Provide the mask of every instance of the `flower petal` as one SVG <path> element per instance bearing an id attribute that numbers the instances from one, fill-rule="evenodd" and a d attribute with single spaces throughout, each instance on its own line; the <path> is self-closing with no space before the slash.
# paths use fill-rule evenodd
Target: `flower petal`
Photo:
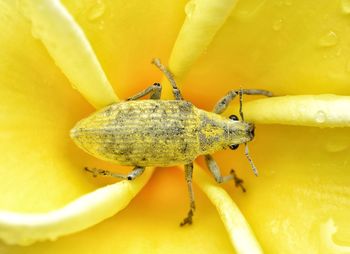
<path id="1" fill-rule="evenodd" d="M 117 101 L 118 99 L 108 81 L 96 56 L 83 31 L 64 7 L 59 0 L 21 0 L 20 5 L 25 15 L 31 20 L 33 35 L 38 38 L 43 42 L 51 56 L 55 61 L 71 82 L 74 87 L 79 90 L 88 101 L 97 108 L 105 106 Z"/>
<path id="2" fill-rule="evenodd" d="M 349 254 L 350 252 L 350 245 L 347 246 L 336 243 L 333 239 L 334 234 L 337 232 L 337 228 L 333 219 L 329 219 L 328 221 L 320 225 L 320 232 L 319 230 L 320 236 L 320 243 L 325 250 L 327 250 L 327 253 L 332 254 Z"/>
<path id="3" fill-rule="evenodd" d="M 49 240 L 54 240 L 61 236 L 74 233 L 90 227 L 112 216 L 119 211 L 125 208 L 134 197 L 148 181 L 152 174 L 153 170 L 148 169 L 143 176 L 131 182 L 126 180 L 104 187 L 98 189 L 77 199 L 63 207 L 50 212 L 38 214 L 10 213 L 10 212 L 0 211 L 0 239 L 9 244 L 28 245 L 38 241 Z"/>
<path id="4" fill-rule="evenodd" d="M 197 164 L 195 164 L 194 173 L 194 178 L 195 182 L 199 185 L 202 191 L 207 195 L 210 200 L 216 207 L 227 231 L 229 235 L 231 242 L 235 248 L 238 254 L 246 253 L 248 254 L 263 253 L 261 248 L 252 231 L 249 225 L 241 212 L 237 206 L 232 200 L 230 196 L 220 187 L 216 184 L 206 175 L 201 167 Z"/>
<path id="5" fill-rule="evenodd" d="M 275 97 L 264 99 L 251 101 L 245 104 L 244 105 L 244 112 L 247 120 L 257 123 L 268 124 L 275 124 L 298 125 L 308 126 L 329 127 L 350 127 L 350 96 L 342 96 L 327 94 L 322 95 L 310 95 L 288 96 Z M 227 111 L 232 112 L 232 109 Z"/>
<path id="6" fill-rule="evenodd" d="M 169 63 L 169 67 L 179 80 L 186 74 L 193 64 L 209 45 L 217 32 L 225 22 L 234 8 L 238 0 L 211 1 L 209 0 L 191 0 L 186 4 L 185 11 L 187 16 L 185 21 L 177 38 L 170 57 Z"/>
<path id="7" fill-rule="evenodd" d="M 208 0 L 190 0 L 185 7 L 186 18 L 173 47 L 169 62 L 169 68 L 174 75 L 177 81 L 181 81 L 194 63 L 206 49 L 209 46 L 218 30 L 219 30 L 231 13 L 237 2 L 236 0 L 212 1 Z M 165 84 L 163 91 L 165 98 L 172 98 L 168 82 L 163 79 L 162 83 Z"/>

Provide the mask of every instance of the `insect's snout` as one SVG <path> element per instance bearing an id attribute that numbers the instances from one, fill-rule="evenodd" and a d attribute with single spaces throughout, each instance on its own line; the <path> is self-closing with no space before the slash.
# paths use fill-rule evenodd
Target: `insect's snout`
<path id="1" fill-rule="evenodd" d="M 252 140 L 254 138 L 255 134 L 255 125 L 253 123 L 249 123 L 249 128 L 250 126 L 249 130 L 249 134 Z"/>
<path id="2" fill-rule="evenodd" d="M 253 123 L 249 123 L 245 122 L 245 130 L 244 134 L 245 138 L 245 141 L 241 140 L 244 141 L 241 143 L 252 141 L 254 139 L 255 133 L 255 125 Z"/>

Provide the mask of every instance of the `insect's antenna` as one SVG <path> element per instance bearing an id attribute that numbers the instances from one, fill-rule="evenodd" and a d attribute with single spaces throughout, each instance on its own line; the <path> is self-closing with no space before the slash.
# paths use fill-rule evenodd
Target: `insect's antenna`
<path id="1" fill-rule="evenodd" d="M 244 117 L 242 108 L 243 100 L 243 94 L 242 87 L 239 91 L 239 102 L 240 104 L 239 111 L 241 118 L 241 119 L 244 123 Z"/>
<path id="2" fill-rule="evenodd" d="M 245 155 L 247 158 L 250 164 L 255 175 L 258 176 L 258 171 L 253 161 L 250 156 L 249 151 L 248 145 L 247 143 L 243 143 L 245 144 Z M 240 102 L 239 112 L 241 117 L 241 121 L 244 122 L 244 117 L 242 108 L 243 102 L 243 92 L 242 87 L 239 91 L 239 104 Z"/>
<path id="3" fill-rule="evenodd" d="M 255 175 L 258 176 L 258 171 L 249 154 L 249 150 L 248 145 L 247 143 L 243 143 L 245 144 L 245 155 L 247 158 L 250 164 Z"/>

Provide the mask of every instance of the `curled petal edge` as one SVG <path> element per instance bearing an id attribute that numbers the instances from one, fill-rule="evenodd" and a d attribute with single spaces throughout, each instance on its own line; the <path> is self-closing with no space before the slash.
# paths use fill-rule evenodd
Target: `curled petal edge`
<path id="1" fill-rule="evenodd" d="M 59 0 L 20 0 L 19 5 L 24 15 L 31 21 L 33 34 L 36 37 L 41 40 L 51 57 L 77 90 L 97 109 L 115 102 L 119 100 L 108 80 L 84 32 L 68 11 L 66 9 Z"/>
<path id="2" fill-rule="evenodd" d="M 287 96 L 273 97 L 251 101 L 244 104 L 243 109 L 246 121 L 262 124 L 273 124 L 294 125 L 303 126 L 326 127 L 350 127 L 350 96 L 344 96 L 329 94 L 322 94 L 320 95 L 305 95 Z M 237 111 L 237 106 L 230 106 L 225 113 L 226 116 L 231 112 Z"/>
<path id="3" fill-rule="evenodd" d="M 206 51 L 217 33 L 224 24 L 236 6 L 238 0 L 223 0 L 219 1 L 203 0 L 191 0 L 185 5 L 186 18 L 178 35 L 172 50 L 168 65 L 176 80 L 181 83 L 181 82 L 197 59 Z M 164 98 L 173 98 L 168 80 L 163 79 L 161 83 L 164 84 L 163 89 Z"/>
<path id="4" fill-rule="evenodd" d="M 216 208 L 227 232 L 229 236 L 231 242 L 233 246 L 238 254 L 258 254 L 263 253 L 261 247 L 248 223 L 239 209 L 224 189 L 218 186 L 213 181 L 198 164 L 194 163 L 194 180 L 195 182 L 207 196 Z"/>
<path id="5" fill-rule="evenodd" d="M 15 245 L 29 245 L 39 241 L 54 240 L 59 237 L 78 232 L 88 228 L 114 215 L 118 212 L 126 207 L 129 203 L 147 183 L 155 169 L 150 168 L 145 171 L 143 175 L 132 181 L 125 180 L 98 189 L 90 193 L 84 195 L 61 208 L 45 213 L 32 214 L 4 211 L 0 211 L 0 237 L 6 244 Z"/>

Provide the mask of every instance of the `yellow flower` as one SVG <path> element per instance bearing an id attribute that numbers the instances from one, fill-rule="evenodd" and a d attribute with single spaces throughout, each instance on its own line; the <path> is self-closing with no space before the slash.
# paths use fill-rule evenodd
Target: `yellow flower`
<path id="1" fill-rule="evenodd" d="M 237 2 L 228 0 L 158 1 L 123 1 L 84 0 L 78 1 L 23 0 L 17 5 L 12 1 L 1 2 L 0 77 L 1 120 L 0 191 L 0 253 L 7 253 L 115 253 L 185 253 L 231 253 L 234 249 L 239 253 L 259 253 L 261 248 L 267 253 L 350 253 L 350 238 L 348 216 L 350 209 L 349 165 L 350 145 L 350 85 L 350 60 L 348 24 L 350 17 L 349 1 L 322 1 L 318 4 L 300 0 L 253 0 Z M 168 62 L 182 88 L 185 97 L 199 107 L 210 110 L 216 101 L 230 89 L 242 87 L 267 89 L 282 97 L 250 101 L 243 106 L 246 118 L 257 123 L 256 139 L 250 145 L 251 153 L 260 173 L 260 177 L 253 176 L 242 150 L 221 152 L 214 155 L 226 175 L 232 167 L 244 179 L 248 192 L 244 194 L 228 183 L 224 187 L 242 211 L 252 230 L 247 225 L 225 191 L 208 180 L 202 160 L 198 160 L 195 172 L 197 209 L 192 227 L 181 228 L 177 225 L 187 211 L 188 199 L 183 173 L 177 168 L 156 170 L 152 177 L 152 168 L 134 182 L 115 183 L 114 179 L 92 178 L 81 170 L 85 165 L 126 172 L 128 169 L 100 161 L 79 150 L 69 138 L 68 133 L 75 122 L 95 110 L 81 95 L 97 108 L 118 100 L 110 87 L 111 83 L 119 98 L 124 98 L 161 79 L 161 73 L 149 63 L 154 56 Z M 57 237 L 56 241 L 45 241 L 26 246 L 17 246 L 11 244 L 30 244 L 34 241 Z M 218 207 L 220 217 L 207 197 Z M 164 82 L 165 95 L 169 94 L 168 85 Z M 231 107 L 226 113 L 231 113 L 237 108 Z M 123 207 L 127 207 L 114 216 L 110 217 Z"/>

